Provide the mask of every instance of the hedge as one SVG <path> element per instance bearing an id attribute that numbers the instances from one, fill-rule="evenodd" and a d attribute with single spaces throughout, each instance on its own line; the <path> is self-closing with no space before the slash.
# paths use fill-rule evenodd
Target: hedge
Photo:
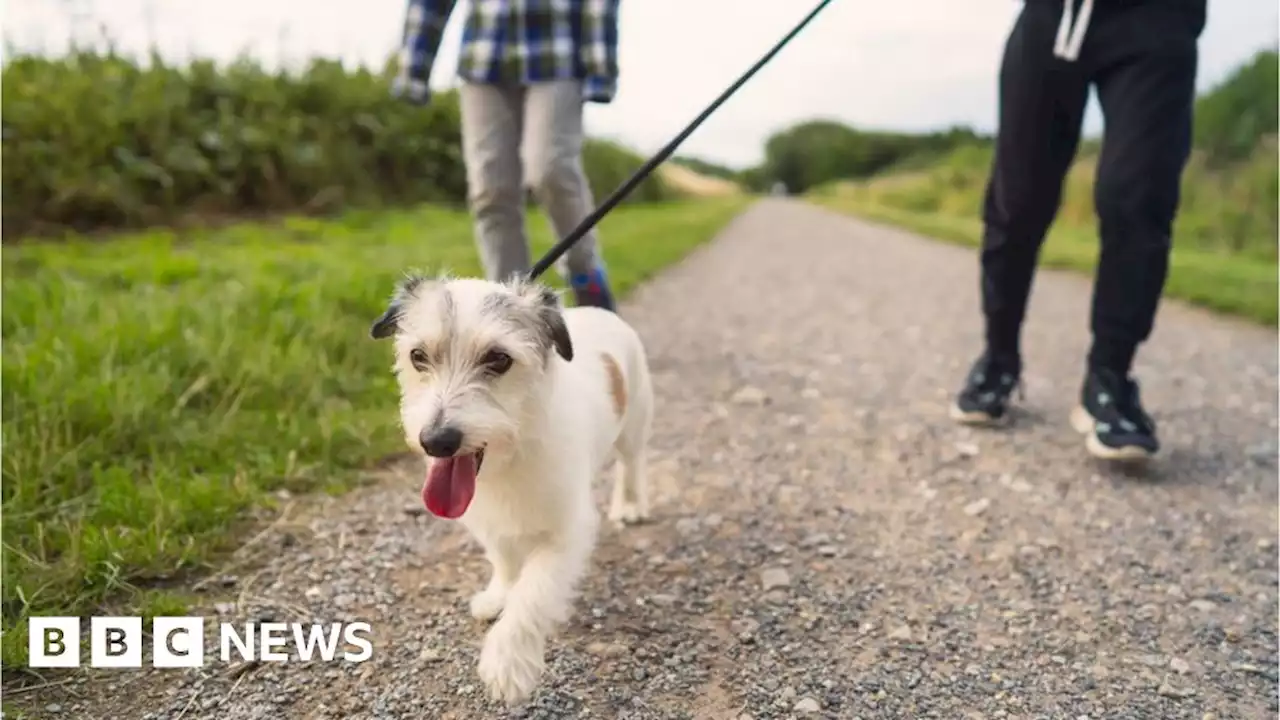
<path id="1" fill-rule="evenodd" d="M 459 204 L 465 200 L 465 175 L 461 159 L 458 105 L 455 92 L 442 93 L 425 109 L 389 95 L 390 64 L 379 73 L 363 68 L 350 71 L 334 60 L 315 60 L 300 72 L 271 71 L 246 58 L 224 67 L 204 59 L 176 66 L 154 56 L 143 62 L 112 53 L 79 52 L 58 58 L 23 55 L 12 58 L 3 69 L 3 236 L 6 242 L 26 236 L 180 223 L 217 217 L 293 212 L 322 213 L 346 208 L 435 202 Z M 643 159 L 613 143 L 592 140 L 584 153 L 587 172 L 597 198 L 613 190 Z M 670 193 L 655 176 L 630 198 L 640 201 L 665 199 Z"/>

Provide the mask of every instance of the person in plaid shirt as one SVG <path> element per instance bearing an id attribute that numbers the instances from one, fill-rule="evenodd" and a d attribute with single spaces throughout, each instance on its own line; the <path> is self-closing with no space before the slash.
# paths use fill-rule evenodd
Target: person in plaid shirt
<path id="1" fill-rule="evenodd" d="M 567 235 L 591 210 L 594 202 L 582 165 L 584 102 L 608 103 L 615 97 L 617 81 L 618 0 L 471 0 L 464 30 L 458 74 L 463 83 L 459 91 L 463 153 L 467 171 L 468 199 L 475 221 L 476 239 L 488 279 L 502 281 L 531 267 L 529 244 L 524 225 L 524 187 L 529 185 L 559 237 Z M 426 104 L 430 99 L 428 81 L 447 22 L 457 0 L 409 0 L 399 67 L 392 91 L 414 103 Z M 577 304 L 616 309 L 594 230 L 569 249 L 563 261 Z"/>

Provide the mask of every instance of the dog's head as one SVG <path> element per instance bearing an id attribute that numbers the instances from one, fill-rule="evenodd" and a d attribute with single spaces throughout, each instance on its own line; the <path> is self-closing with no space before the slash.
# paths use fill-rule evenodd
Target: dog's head
<path id="1" fill-rule="evenodd" d="M 401 392 L 401 418 L 408 444 L 433 459 L 424 498 L 430 510 L 446 517 L 460 516 L 474 491 L 474 478 L 486 453 L 510 453 L 519 441 L 522 420 L 529 406 L 544 390 L 547 371 L 552 363 L 572 360 L 573 350 L 557 293 L 542 285 L 520 281 L 497 283 L 476 279 L 432 279 L 412 275 L 399 285 L 385 313 L 371 326 L 374 339 L 394 338 L 394 366 Z M 432 480 L 431 476 L 449 474 L 452 478 Z"/>

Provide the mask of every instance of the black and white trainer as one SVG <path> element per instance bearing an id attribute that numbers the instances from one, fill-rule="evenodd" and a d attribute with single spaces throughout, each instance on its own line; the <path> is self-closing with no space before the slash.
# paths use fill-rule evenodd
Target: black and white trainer
<path id="1" fill-rule="evenodd" d="M 1020 389 L 1020 369 L 1016 363 L 1001 360 L 985 352 L 973 365 L 962 389 L 958 394 L 951 408 L 951 417 L 958 422 L 969 425 L 990 426 L 1001 425 L 1007 422 L 1010 397 L 1016 389 Z"/>
<path id="2" fill-rule="evenodd" d="M 1132 379 L 1106 369 L 1091 369 L 1086 376 L 1082 390 L 1080 403 L 1071 413 L 1071 423 L 1075 429 L 1086 436 L 1086 446 L 1091 455 L 1099 459 L 1119 461 L 1144 461 L 1155 455 L 1159 449 L 1155 422 L 1142 407 L 1137 383 Z"/>

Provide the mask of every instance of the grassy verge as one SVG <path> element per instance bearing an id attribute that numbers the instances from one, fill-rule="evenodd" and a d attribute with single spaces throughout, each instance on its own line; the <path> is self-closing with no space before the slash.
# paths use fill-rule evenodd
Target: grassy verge
<path id="1" fill-rule="evenodd" d="M 1230 254 L 1194 247 L 1179 247 L 1175 244 L 1165 294 L 1210 309 L 1273 325 L 1277 322 L 1278 281 L 1276 259 L 1252 254 Z M 980 246 L 982 226 L 978 218 L 933 212 L 903 210 L 843 190 L 837 185 L 825 187 L 811 194 L 810 200 L 821 206 L 897 226 L 942 240 L 973 247 Z M 1040 262 L 1042 266 L 1093 273 L 1098 255 L 1098 241 L 1093 228 L 1059 222 L 1051 231 L 1042 250 Z"/>
<path id="2" fill-rule="evenodd" d="M 152 231 L 112 240 L 30 244 L 5 250 L 3 336 L 4 665 L 25 665 L 27 614 L 87 615 L 107 601 L 174 607 L 143 589 L 200 568 L 236 540 L 229 531 L 252 509 L 270 504 L 273 489 L 337 491 L 351 485 L 361 467 L 402 447 L 396 427 L 395 392 L 386 346 L 367 340 L 368 324 L 381 312 L 395 280 L 408 268 L 479 272 L 468 219 L 460 212 L 427 208 L 393 213 L 354 213 L 333 221 L 297 219 L 188 233 Z M 748 204 L 745 198 L 626 207 L 610 215 L 601 229 L 617 291 L 624 292 L 709 238 Z M 550 234 L 540 217 L 530 222 L 538 251 L 550 246 Z"/>

